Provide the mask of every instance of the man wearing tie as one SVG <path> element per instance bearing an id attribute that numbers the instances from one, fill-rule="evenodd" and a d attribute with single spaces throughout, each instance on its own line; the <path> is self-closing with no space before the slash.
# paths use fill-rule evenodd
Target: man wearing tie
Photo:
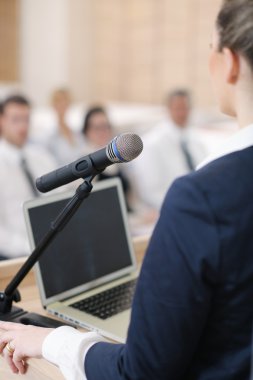
<path id="1" fill-rule="evenodd" d="M 23 217 L 22 206 L 23 202 L 39 195 L 34 184 L 36 178 L 46 172 L 53 170 L 56 166 L 54 159 L 48 153 L 37 146 L 27 143 L 29 128 L 30 105 L 27 99 L 19 95 L 8 97 L 2 104 L 1 132 L 0 149 L 0 254 L 0 259 L 12 258 L 29 254 L 29 249 Z"/>
<path id="2" fill-rule="evenodd" d="M 191 100 L 188 91 L 183 89 L 176 89 L 170 93 L 167 99 L 166 104 L 168 112 L 168 118 L 163 122 L 157 125 L 143 136 L 144 150 L 140 158 L 133 163 L 133 168 L 137 190 L 142 201 L 152 208 L 159 210 L 167 190 L 175 178 L 186 174 L 194 170 L 198 163 L 200 163 L 207 154 L 202 144 L 189 126 L 189 121 L 191 109 Z"/>

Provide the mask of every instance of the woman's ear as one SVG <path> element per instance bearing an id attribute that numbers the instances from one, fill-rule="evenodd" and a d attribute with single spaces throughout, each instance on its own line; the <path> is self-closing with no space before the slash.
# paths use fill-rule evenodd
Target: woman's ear
<path id="1" fill-rule="evenodd" d="M 238 54 L 235 53 L 228 48 L 223 48 L 224 59 L 225 67 L 225 74 L 227 83 L 231 84 L 235 84 L 237 81 L 239 76 L 240 66 L 240 62 Z"/>

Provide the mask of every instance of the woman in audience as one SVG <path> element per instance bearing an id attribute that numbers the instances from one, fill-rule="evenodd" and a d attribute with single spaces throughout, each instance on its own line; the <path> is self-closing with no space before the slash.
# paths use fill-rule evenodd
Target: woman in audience
<path id="1" fill-rule="evenodd" d="M 52 95 L 52 105 L 55 111 L 57 123 L 57 128 L 56 132 L 50 139 L 49 145 L 49 149 L 56 159 L 59 165 L 64 165 L 69 163 L 80 157 L 83 153 L 83 141 L 82 137 L 80 133 L 74 133 L 70 127 L 67 123 L 66 116 L 70 106 L 71 102 L 71 98 L 70 94 L 68 90 L 63 88 L 55 91 Z"/>
<path id="2" fill-rule="evenodd" d="M 159 219 L 143 263 L 134 298 L 131 319 L 126 344 L 107 343 L 96 333 L 81 333 L 69 327 L 63 327 L 53 330 L 1 322 L 0 327 L 5 330 L 0 337 L 0 346 L 4 356 L 13 371 L 22 373 L 26 371 L 26 359 L 32 357 L 44 357 L 59 367 L 67 379 L 110 380 L 184 380 L 249 380 L 252 350 L 253 294 L 253 204 L 252 200 L 253 188 L 253 11 L 253 0 L 224 0 L 217 19 L 212 41 L 210 57 L 210 71 L 220 108 L 224 112 L 237 118 L 240 129 L 198 170 L 175 181 L 166 196 Z"/>
<path id="3" fill-rule="evenodd" d="M 114 137 L 113 130 L 105 110 L 102 106 L 95 106 L 88 109 L 85 117 L 82 132 L 85 138 L 85 146 L 86 154 L 90 153 L 106 146 Z M 102 180 L 114 177 L 119 177 L 121 180 L 126 198 L 128 211 L 131 211 L 130 203 L 131 191 L 130 187 L 130 183 L 126 175 L 123 171 L 122 164 L 110 166 L 102 173 L 97 176 L 97 180 Z"/>

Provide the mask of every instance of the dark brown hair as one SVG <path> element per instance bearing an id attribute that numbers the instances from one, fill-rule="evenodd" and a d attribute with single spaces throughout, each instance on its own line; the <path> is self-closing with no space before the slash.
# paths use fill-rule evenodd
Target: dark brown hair
<path id="1" fill-rule="evenodd" d="M 233 51 L 242 54 L 246 58 L 250 65 L 253 71 L 253 0 L 224 0 L 216 21 L 219 37 L 219 48 L 220 52 L 224 47 L 227 47 Z"/>
<path id="2" fill-rule="evenodd" d="M 12 95 L 5 99 L 2 103 L 2 113 L 4 113 L 6 107 L 10 104 L 16 104 L 24 106 L 30 107 L 30 101 L 29 103 L 28 99 L 21 95 Z"/>
<path id="3" fill-rule="evenodd" d="M 99 106 L 94 106 L 88 109 L 88 110 L 85 116 L 82 129 L 82 133 L 85 135 L 86 135 L 91 125 L 90 122 L 90 120 L 94 115 L 101 114 L 105 115 L 107 118 L 107 115 L 105 109 L 101 106 L 97 105 Z"/>
<path id="4" fill-rule="evenodd" d="M 170 104 L 173 100 L 174 98 L 181 97 L 186 98 L 188 101 L 190 105 L 191 101 L 191 97 L 190 93 L 187 89 L 183 88 L 178 88 L 173 90 L 168 94 L 167 98 L 167 102 Z"/>

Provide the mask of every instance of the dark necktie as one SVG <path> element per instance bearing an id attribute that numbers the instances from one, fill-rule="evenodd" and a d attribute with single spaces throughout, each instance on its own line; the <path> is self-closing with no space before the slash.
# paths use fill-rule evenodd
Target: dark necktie
<path id="1" fill-rule="evenodd" d="M 38 195 L 37 189 L 36 189 L 32 175 L 28 166 L 27 163 L 26 159 L 23 157 L 21 157 L 21 167 L 24 174 L 26 178 L 32 192 L 35 197 L 39 196 Z"/>
<path id="2" fill-rule="evenodd" d="M 182 138 L 180 145 L 181 143 L 181 148 L 187 164 L 189 170 L 191 171 L 195 170 L 195 166 L 194 163 L 193 158 L 188 148 L 186 141 L 183 139 Z"/>

